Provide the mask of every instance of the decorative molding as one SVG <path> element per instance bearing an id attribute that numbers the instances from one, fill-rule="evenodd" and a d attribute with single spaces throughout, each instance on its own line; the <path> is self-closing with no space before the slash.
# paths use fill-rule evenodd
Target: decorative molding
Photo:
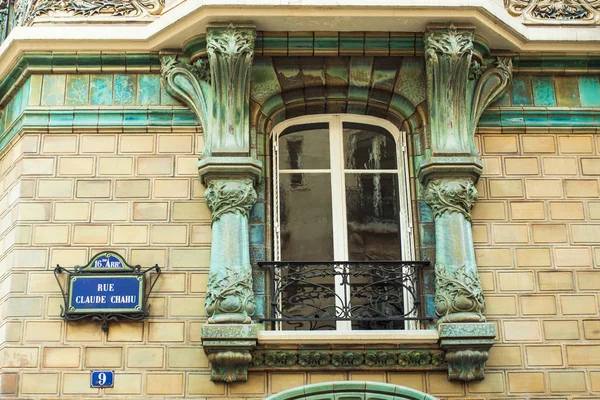
<path id="1" fill-rule="evenodd" d="M 467 269 L 464 265 L 459 267 L 449 266 L 441 264 L 435 264 L 435 284 L 436 288 L 435 303 L 436 312 L 443 322 L 451 322 L 455 320 L 474 322 L 480 322 L 485 321 L 483 314 L 485 304 L 480 279 L 476 269 Z"/>
<path id="2" fill-rule="evenodd" d="M 530 24 L 562 24 L 589 25 L 598 24 L 600 20 L 600 0 L 563 0 L 559 1 L 553 0 L 504 0 L 505 7 L 511 15 L 522 17 L 525 23 Z"/>
<path id="3" fill-rule="evenodd" d="M 472 181 L 468 180 L 440 179 L 436 179 L 430 181 L 426 188 L 424 195 L 424 199 L 433 210 L 435 218 L 439 218 L 445 213 L 451 214 L 456 213 L 462 214 L 466 220 L 471 221 L 471 210 L 478 198 L 478 194 Z"/>
<path id="4" fill-rule="evenodd" d="M 89 17 L 97 15 L 105 15 L 115 17 L 124 17 L 141 18 L 153 15 L 160 15 L 165 7 L 165 0 L 56 0 L 16 0 L 14 5 L 15 9 L 14 20 L 14 26 L 31 25 L 36 17 L 41 16 L 55 16 L 59 14 L 76 17 Z"/>
<path id="5" fill-rule="evenodd" d="M 202 344 L 211 365 L 211 380 L 217 382 L 224 382 L 229 383 L 246 381 L 248 376 L 248 366 L 252 359 L 251 352 L 256 346 L 258 331 L 257 327 L 252 324 L 229 324 L 225 325 L 204 325 L 201 330 Z"/>
<path id="6" fill-rule="evenodd" d="M 244 180 L 211 180 L 205 192 L 205 199 L 208 206 L 212 212 L 212 218 L 213 222 L 220 219 L 223 214 L 230 213 L 239 214 L 247 217 L 252 207 L 258 198 L 253 186 L 253 181 L 249 179 Z"/>
<path id="7" fill-rule="evenodd" d="M 270 369 L 274 368 L 283 369 L 320 369 L 333 368 L 337 369 L 344 368 L 358 369 L 365 368 L 371 369 L 382 368 L 394 370 L 399 369 L 432 369 L 445 366 L 444 352 L 427 350 L 394 350 L 340 351 L 318 350 L 311 351 L 299 350 L 261 350 L 252 351 L 251 368 L 260 369 Z"/>
<path id="8" fill-rule="evenodd" d="M 251 323 L 250 317 L 254 314 L 255 309 L 251 270 L 245 267 L 241 267 L 233 268 L 225 265 L 223 273 L 219 274 L 210 274 L 207 286 L 206 303 L 206 311 L 209 318 L 208 322 L 211 323 L 219 322 L 221 315 L 227 316 L 234 314 L 243 316 L 241 323 Z"/>

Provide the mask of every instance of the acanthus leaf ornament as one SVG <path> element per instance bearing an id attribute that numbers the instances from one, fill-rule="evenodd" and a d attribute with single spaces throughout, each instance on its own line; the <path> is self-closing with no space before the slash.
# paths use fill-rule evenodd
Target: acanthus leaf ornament
<path id="1" fill-rule="evenodd" d="M 252 207 L 257 199 L 257 195 L 251 180 L 215 180 L 210 182 L 208 187 L 205 192 L 205 199 L 208 206 L 212 212 L 212 218 L 213 222 L 220 219 L 223 214 L 228 213 L 236 213 L 247 217 Z"/>
<path id="2" fill-rule="evenodd" d="M 479 197 L 472 181 L 468 180 L 437 179 L 429 182 L 425 191 L 425 200 L 432 209 L 434 213 L 434 217 L 439 218 L 445 213 L 451 214 L 456 213 L 462 214 L 466 220 L 471 221 L 471 209 Z"/>
<path id="3" fill-rule="evenodd" d="M 484 321 L 483 312 L 485 308 L 485 304 L 483 294 L 479 277 L 476 270 L 472 269 L 466 269 L 464 265 L 459 267 L 435 264 L 435 275 L 436 293 L 435 304 L 436 312 L 443 322 L 451 322 L 453 318 L 469 314 L 473 314 L 473 320 L 470 322 L 479 322 Z"/>
<path id="4" fill-rule="evenodd" d="M 598 24 L 600 21 L 600 0 L 504 0 L 505 7 L 510 14 L 518 17 L 522 17 L 525 24 L 560 24 L 585 25 Z"/>

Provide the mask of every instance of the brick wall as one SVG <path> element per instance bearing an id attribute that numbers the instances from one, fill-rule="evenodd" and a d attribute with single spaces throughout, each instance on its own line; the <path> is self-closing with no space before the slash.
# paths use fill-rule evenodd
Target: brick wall
<path id="1" fill-rule="evenodd" d="M 210 214 L 202 198 L 203 190 L 197 179 L 196 161 L 203 144 L 201 134 L 184 128 L 175 131 L 25 134 L 6 150 L 1 161 L 0 236 L 3 255 L 0 261 L 0 366 L 0 394 L 15 398 L 95 398 L 99 397 L 154 398 L 210 397 L 259 398 L 302 384 L 344 379 L 382 381 L 412 387 L 440 397 L 497 398 L 592 398 L 600 393 L 600 323 L 596 290 L 600 289 L 600 274 L 595 269 L 600 260 L 600 204 L 598 179 L 600 139 L 594 131 L 508 132 L 490 129 L 478 133 L 477 143 L 485 162 L 485 172 L 478 185 L 480 201 L 473 211 L 476 253 L 487 302 L 487 317 L 498 325 L 498 343 L 492 348 L 485 381 L 468 385 L 448 382 L 444 372 L 251 372 L 248 383 L 228 385 L 210 383 L 208 363 L 200 344 L 200 326 L 205 322 L 204 303 L 210 241 Z M 59 318 L 60 294 L 51 270 L 58 263 L 68 268 L 84 263 L 96 252 L 109 248 L 121 252 L 128 261 L 148 267 L 157 262 L 164 270 L 151 301 L 151 318 L 143 322 L 112 323 L 106 336 L 97 322 L 66 323 Z M 116 369 L 115 389 L 89 389 L 89 370 L 96 368 Z"/>

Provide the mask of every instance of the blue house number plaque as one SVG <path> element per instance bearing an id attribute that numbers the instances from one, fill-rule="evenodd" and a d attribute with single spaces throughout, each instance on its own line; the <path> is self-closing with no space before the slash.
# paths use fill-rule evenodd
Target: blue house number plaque
<path id="1" fill-rule="evenodd" d="M 57 265 L 54 272 L 64 297 L 64 306 L 61 311 L 61 316 L 67 320 L 77 320 L 89 317 L 93 320 L 102 320 L 102 329 L 106 331 L 108 327 L 108 321 L 116 321 L 120 318 L 126 318 L 132 320 L 140 320 L 148 315 L 147 299 L 160 274 L 160 269 L 157 265 L 142 271 L 140 265 L 130 266 L 118 253 L 106 251 L 97 254 L 84 266 L 75 266 L 73 272 Z M 156 272 L 148 291 L 146 291 L 146 273 Z M 60 273 L 68 273 L 66 291 L 62 285 L 58 277 Z"/>
<path id="2" fill-rule="evenodd" d="M 91 371 L 91 387 L 94 388 L 107 388 L 105 387 L 112 388 L 114 385 L 114 371 Z"/>

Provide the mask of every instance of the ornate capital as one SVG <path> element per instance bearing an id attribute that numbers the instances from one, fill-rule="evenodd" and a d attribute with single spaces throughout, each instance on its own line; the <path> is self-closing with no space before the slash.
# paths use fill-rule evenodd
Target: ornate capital
<path id="1" fill-rule="evenodd" d="M 584 25 L 598 24 L 600 20 L 600 2 L 597 0 L 564 0 L 560 1 L 552 0 L 504 0 L 504 4 L 507 11 L 513 15 L 522 17 L 524 22 L 528 24 L 559 24 Z"/>
<path id="2" fill-rule="evenodd" d="M 245 179 L 241 180 L 211 180 L 205 192 L 205 199 L 208 206 L 212 212 L 212 218 L 213 222 L 220 219 L 223 214 L 230 213 L 240 214 L 247 217 L 252 207 L 258 198 L 251 179 Z"/>
<path id="3" fill-rule="evenodd" d="M 193 64 L 179 61 L 173 56 L 161 57 L 162 66 L 161 73 L 164 86 L 170 94 L 191 108 L 202 125 L 205 138 L 204 158 L 212 156 L 225 156 L 246 157 L 250 154 L 249 110 L 250 76 L 254 52 L 254 44 L 256 36 L 255 28 L 248 26 L 238 26 L 231 23 L 227 25 L 212 25 L 208 27 L 206 35 L 208 59 L 199 59 Z"/>
<path id="4" fill-rule="evenodd" d="M 419 177 L 425 183 L 433 176 L 442 176 L 450 174 L 469 175 L 476 180 L 481 173 L 482 165 L 474 144 L 474 135 L 477 124 L 485 108 L 505 91 L 510 81 L 512 73 L 511 59 L 499 58 L 491 63 L 474 53 L 474 28 L 458 28 L 451 25 L 444 27 L 430 27 L 424 36 L 427 80 L 427 92 L 430 144 L 430 156 L 420 164 Z"/>
<path id="5" fill-rule="evenodd" d="M 468 179 L 459 180 L 451 179 L 436 179 L 429 182 L 425 191 L 425 200 L 432 209 L 434 213 L 434 217 L 438 218 L 444 214 L 460 213 L 464 216 L 466 220 L 471 221 L 471 210 L 478 198 L 478 194 L 472 181 Z"/>

